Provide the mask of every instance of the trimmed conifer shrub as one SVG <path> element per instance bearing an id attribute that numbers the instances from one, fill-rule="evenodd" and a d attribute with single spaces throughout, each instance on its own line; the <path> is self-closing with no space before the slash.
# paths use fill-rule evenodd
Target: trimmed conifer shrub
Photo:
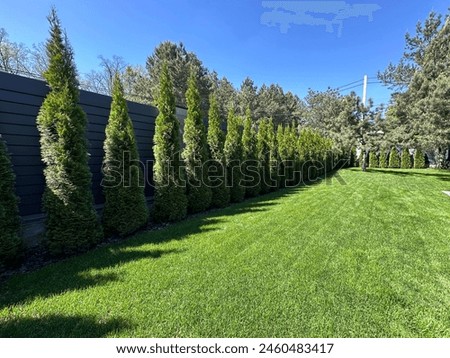
<path id="1" fill-rule="evenodd" d="M 195 70 L 191 68 L 191 72 L 188 81 L 188 88 L 186 92 L 187 114 L 185 121 L 183 138 L 185 145 L 182 155 L 184 162 L 186 173 L 187 189 L 188 207 L 188 211 L 193 213 L 203 211 L 210 207 L 212 198 L 212 192 L 209 184 L 208 171 L 208 151 L 206 134 L 206 130 L 203 122 L 201 108 L 201 101 L 197 83 Z"/>
<path id="2" fill-rule="evenodd" d="M 408 149 L 407 148 L 403 148 L 401 158 L 401 168 L 404 169 L 410 169 L 412 166 L 411 160 L 411 156 Z"/>
<path id="3" fill-rule="evenodd" d="M 271 129 L 270 127 L 269 120 L 264 118 L 259 121 L 259 126 L 257 136 L 257 143 L 258 159 L 260 163 L 261 173 L 261 193 L 263 194 L 267 193 L 271 191 L 272 182 L 271 175 L 271 148 L 272 144 L 271 141 L 272 139 L 270 133 Z"/>
<path id="4" fill-rule="evenodd" d="M 278 169 L 279 187 L 283 188 L 286 187 L 287 181 L 287 166 L 288 162 L 287 143 L 286 139 L 288 132 L 288 128 L 284 128 L 280 123 L 277 127 L 276 134 L 277 155 Z"/>
<path id="5" fill-rule="evenodd" d="M 244 119 L 244 125 L 242 137 L 243 153 L 243 168 L 245 192 L 247 197 L 253 197 L 258 195 L 260 191 L 260 174 L 258 157 L 257 152 L 257 146 L 256 131 L 252 122 L 250 109 L 246 109 L 246 115 Z"/>
<path id="6" fill-rule="evenodd" d="M 84 112 L 78 104 L 79 94 L 77 76 L 72 50 L 66 37 L 63 33 L 54 8 L 48 18 L 50 25 L 50 38 L 46 44 L 49 64 L 44 76 L 49 86 L 50 90 L 41 107 L 37 119 L 37 124 L 40 135 L 41 153 L 42 160 L 45 164 L 44 173 L 46 184 L 43 200 L 44 209 L 47 215 L 46 220 L 46 237 L 50 252 L 55 255 L 64 254 L 70 254 L 86 250 L 101 239 L 103 235 L 100 223 L 93 205 L 93 197 L 91 191 L 91 175 L 88 165 L 87 143 L 85 135 L 87 120 Z"/>
<path id="7" fill-rule="evenodd" d="M 17 258 L 22 246 L 22 241 L 20 235 L 20 221 L 18 205 L 18 199 L 15 193 L 15 177 L 6 145 L 0 134 L 0 221 L 0 270 L 4 267 L 14 262 Z"/>
<path id="8" fill-rule="evenodd" d="M 377 153 L 374 151 L 370 151 L 369 156 L 369 168 L 379 168 L 379 159 Z"/>
<path id="9" fill-rule="evenodd" d="M 400 157 L 398 152 L 396 148 L 394 147 L 392 147 L 390 152 L 389 159 L 389 168 L 400 168 Z"/>
<path id="10" fill-rule="evenodd" d="M 425 156 L 424 152 L 420 149 L 416 149 L 414 155 L 414 168 L 417 169 L 422 169 L 426 168 L 426 163 Z"/>
<path id="11" fill-rule="evenodd" d="M 388 168 L 389 164 L 389 153 L 385 152 L 387 151 L 383 149 L 380 151 L 379 162 L 380 168 Z"/>
<path id="12" fill-rule="evenodd" d="M 230 198 L 231 202 L 240 202 L 244 199 L 245 193 L 245 188 L 242 182 L 243 177 L 241 165 L 243 158 L 243 154 L 241 130 L 241 119 L 234 114 L 234 109 L 230 109 L 228 114 L 227 123 L 227 132 L 224 147 L 224 152 L 227 170 L 227 185 L 230 189 Z"/>
<path id="13" fill-rule="evenodd" d="M 113 83 L 111 108 L 108 123 L 106 127 L 106 138 L 104 144 L 104 156 L 102 169 L 104 177 L 102 184 L 105 197 L 105 202 L 102 219 L 104 230 L 107 235 L 116 234 L 123 236 L 131 233 L 144 226 L 148 220 L 148 209 L 144 191 L 145 182 L 142 169 L 139 164 L 140 160 L 133 127 L 131 119 L 128 114 L 127 104 L 124 95 L 123 87 L 118 75 L 116 73 Z"/>
<path id="14" fill-rule="evenodd" d="M 152 213 L 153 220 L 157 222 L 176 221 L 180 220 L 186 217 L 187 213 L 187 201 L 184 178 L 181 169 L 180 145 L 179 122 L 175 114 L 176 108 L 172 81 L 169 75 L 167 64 L 164 63 L 161 71 L 159 96 L 156 103 L 159 113 L 156 119 L 155 133 L 153 139 L 154 145 L 153 149 L 155 160 L 153 168 L 153 180 L 155 189 L 154 202 Z"/>
<path id="15" fill-rule="evenodd" d="M 296 177 L 295 172 L 298 165 L 296 145 L 297 143 L 297 136 L 295 127 L 292 125 L 286 127 L 284 132 L 285 146 L 286 153 L 287 159 L 285 162 L 285 173 L 286 177 L 285 184 L 287 186 L 293 186 L 298 185 L 298 181 L 296 181 Z"/>
<path id="16" fill-rule="evenodd" d="M 208 116 L 208 129 L 207 138 L 210 156 L 210 160 L 208 168 L 210 185 L 212 190 L 212 198 L 211 205 L 214 207 L 224 207 L 228 205 L 230 201 L 230 191 L 226 184 L 226 170 L 224 152 L 224 147 L 225 135 L 221 127 L 222 120 L 221 122 L 219 106 L 215 95 L 211 94 L 209 101 L 210 105 Z"/>
<path id="17" fill-rule="evenodd" d="M 279 162 L 278 146 L 275 128 L 273 122 L 272 118 L 269 118 L 268 131 L 268 136 L 270 151 L 270 181 L 271 179 L 270 190 L 275 192 L 279 187 L 280 183 Z"/>

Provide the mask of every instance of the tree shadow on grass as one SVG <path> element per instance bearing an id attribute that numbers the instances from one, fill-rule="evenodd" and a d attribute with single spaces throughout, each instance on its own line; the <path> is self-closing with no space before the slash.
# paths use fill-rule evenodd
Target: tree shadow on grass
<path id="1" fill-rule="evenodd" d="M 97 249 L 84 255 L 56 263 L 43 268 L 35 272 L 14 277 L 0 288 L 0 309 L 13 305 L 23 304 L 31 301 L 39 297 L 44 298 L 73 291 L 86 289 L 92 287 L 109 284 L 108 283 L 121 280 L 120 274 L 114 273 L 93 273 L 88 271 L 95 269 L 99 270 L 111 267 L 119 266 L 133 261 L 142 260 L 157 259 L 165 255 L 178 253 L 182 250 L 130 250 L 114 246 L 109 248 Z"/>
<path id="2" fill-rule="evenodd" d="M 127 321 L 120 318 L 102 320 L 94 316 L 74 316 L 50 315 L 37 318 L 15 318 L 5 322 L 0 319 L 0 338 L 70 338 L 74 337 L 87 338 L 105 337 L 109 334 L 117 333 L 130 326 Z"/>
<path id="3" fill-rule="evenodd" d="M 189 236 L 219 229 L 221 224 L 226 221 L 226 217 L 240 215 L 247 213 L 269 211 L 271 207 L 277 205 L 282 198 L 296 194 L 300 191 L 308 190 L 313 186 L 323 181 L 318 180 L 301 186 L 283 189 L 235 204 L 223 209 L 218 209 L 189 217 L 187 220 L 139 233 L 132 237 L 120 242 L 97 248 L 89 252 L 45 267 L 37 271 L 13 277 L 5 283 L 0 285 L 0 309 L 11 306 L 29 303 L 38 298 L 45 298 L 70 292 L 107 284 L 121 280 L 120 272 L 96 273 L 91 271 L 111 268 L 140 260 L 153 260 L 158 259 L 165 255 L 180 254 L 185 250 L 177 249 L 157 249 L 150 244 L 160 244 L 175 240 L 182 240 Z M 47 323 L 47 329 L 42 331 L 44 335 L 51 333 L 51 325 Z M 53 316 L 43 323 L 59 319 Z M 25 327 L 29 323 L 25 321 L 19 324 Z M 76 318 L 70 317 L 66 320 L 76 320 Z M 81 328 L 79 336 L 84 336 Z M 84 320 L 79 324 L 83 327 Z M 13 322 L 10 329 L 15 327 Z M 64 318 L 60 318 L 63 323 Z M 333 176 L 329 175 L 327 179 Z"/>

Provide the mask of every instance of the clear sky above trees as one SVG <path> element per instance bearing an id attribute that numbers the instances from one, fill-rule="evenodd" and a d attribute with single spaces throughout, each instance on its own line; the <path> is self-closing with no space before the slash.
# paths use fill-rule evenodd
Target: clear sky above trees
<path id="1" fill-rule="evenodd" d="M 144 0 L 127 3 L 120 1 L 76 1 L 50 0 L 35 1 L 17 0 L 3 0 L 0 15 L 0 24 L 8 31 L 10 40 L 23 43 L 28 46 L 44 41 L 47 36 L 47 31 L 45 18 L 52 4 L 56 6 L 71 39 L 80 73 L 87 73 L 98 66 L 100 54 L 110 59 L 114 54 L 123 57 L 127 63 L 144 65 L 147 57 L 161 41 L 183 42 L 188 50 L 195 53 L 208 69 L 217 71 L 220 77 L 225 76 L 238 88 L 246 76 L 250 76 L 260 88 L 262 84 L 278 83 L 287 91 L 291 91 L 303 97 L 309 87 L 324 91 L 328 86 L 338 87 L 359 79 L 365 74 L 375 77 L 377 70 L 383 70 L 389 62 L 397 62 L 403 53 L 405 32 L 414 32 L 417 21 L 425 19 L 431 10 L 445 14 L 449 2 L 441 0 L 422 1 L 346 0 L 348 4 L 377 4 L 382 8 L 374 13 L 373 22 L 369 22 L 367 16 L 345 19 L 342 35 L 326 32 L 323 26 L 292 25 L 287 33 L 282 33 L 279 27 L 268 27 L 261 23 L 261 15 L 268 10 L 263 8 L 262 1 L 169 1 Z M 387 102 L 390 93 L 379 84 L 369 85 L 369 95 L 376 103 Z M 355 88 L 359 95 L 362 88 Z"/>

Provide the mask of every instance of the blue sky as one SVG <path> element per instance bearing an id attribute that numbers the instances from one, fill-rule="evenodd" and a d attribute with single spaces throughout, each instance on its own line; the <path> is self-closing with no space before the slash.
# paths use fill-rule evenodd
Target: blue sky
<path id="1" fill-rule="evenodd" d="M 364 74 L 375 76 L 378 70 L 384 69 L 390 61 L 396 62 L 403 52 L 405 31 L 414 32 L 417 21 L 425 19 L 431 10 L 446 14 L 449 1 L 437 0 L 417 1 L 395 0 L 344 0 L 348 4 L 376 4 L 381 8 L 373 13 L 373 22 L 369 21 L 367 16 L 344 19 L 342 35 L 337 32 L 326 32 L 324 26 L 313 26 L 294 24 L 284 34 L 278 26 L 269 27 L 263 24 L 260 17 L 269 9 L 262 7 L 262 0 L 205 0 L 201 1 L 163 0 L 102 0 L 98 1 L 76 0 L 2 0 L 2 11 L 0 15 L 0 27 L 4 27 L 10 35 L 10 40 L 29 45 L 44 41 L 48 35 L 47 15 L 52 4 L 56 6 L 61 20 L 74 49 L 77 66 L 80 73 L 86 73 L 98 66 L 98 55 L 109 57 L 116 55 L 123 57 L 130 64 L 144 64 L 147 57 L 160 42 L 167 40 L 184 43 L 187 49 L 194 52 L 210 70 L 216 70 L 220 76 L 225 76 L 237 87 L 247 75 L 251 77 L 257 85 L 275 83 L 303 97 L 309 88 L 324 90 L 328 87 L 338 87 L 362 78 Z M 370 83 L 367 94 L 377 103 L 389 101 L 389 91 L 380 85 Z M 362 87 L 354 89 L 359 95 L 362 91 Z"/>

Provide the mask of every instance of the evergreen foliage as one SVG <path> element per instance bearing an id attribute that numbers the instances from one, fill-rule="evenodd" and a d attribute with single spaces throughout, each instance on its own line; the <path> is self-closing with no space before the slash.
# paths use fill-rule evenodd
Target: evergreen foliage
<path id="1" fill-rule="evenodd" d="M 414 168 L 417 169 L 422 169 L 426 168 L 425 153 L 419 148 L 415 150 L 414 157 Z"/>
<path id="2" fill-rule="evenodd" d="M 144 190 L 145 183 L 142 169 L 139 164 L 140 160 L 132 122 L 129 116 L 123 88 L 119 77 L 116 73 L 113 81 L 111 111 L 106 129 L 106 138 L 104 144 L 105 154 L 102 167 L 104 178 L 102 182 L 105 198 L 102 222 L 106 234 L 117 234 L 121 236 L 129 234 L 144 226 L 148 220 L 148 210 Z"/>
<path id="3" fill-rule="evenodd" d="M 186 93 L 187 115 L 185 121 L 183 138 L 185 146 L 182 155 L 185 165 L 187 185 L 188 211 L 193 213 L 203 211 L 210 207 L 212 198 L 212 193 L 209 182 L 208 173 L 208 164 L 209 159 L 206 134 L 206 130 L 203 122 L 201 110 L 201 101 L 196 79 L 195 69 L 192 69 L 188 82 L 188 88 Z"/>
<path id="4" fill-rule="evenodd" d="M 18 205 L 18 199 L 15 193 L 15 177 L 6 145 L 0 134 L 0 221 L 0 270 L 7 265 L 15 261 L 21 249 L 22 243 L 20 236 L 20 221 Z"/>
<path id="5" fill-rule="evenodd" d="M 270 125 L 269 119 L 264 118 L 259 121 L 259 126 L 257 136 L 257 145 L 258 159 L 260 164 L 261 172 L 261 193 L 264 194 L 270 192 L 273 184 L 271 176 L 271 161 L 272 155 L 271 151 L 272 147 L 272 137 L 271 133 L 272 129 Z"/>
<path id="6" fill-rule="evenodd" d="M 246 115 L 244 119 L 244 125 L 242 137 L 243 153 L 243 170 L 246 196 L 251 197 L 257 196 L 260 191 L 260 177 L 258 156 L 257 149 L 257 144 L 256 131 L 253 125 L 250 110 L 251 109 L 247 108 Z"/>
<path id="7" fill-rule="evenodd" d="M 224 152 L 224 147 L 225 135 L 221 127 L 220 109 L 216 97 L 213 93 L 210 97 L 210 106 L 208 114 L 208 131 L 207 136 L 210 158 L 210 164 L 208 168 L 209 172 L 209 179 L 212 191 L 212 200 L 211 205 L 214 207 L 224 207 L 228 205 L 230 201 L 230 191 L 226 184 L 226 170 Z"/>
<path id="8" fill-rule="evenodd" d="M 388 168 L 389 166 L 389 154 L 386 150 L 382 149 L 380 152 L 379 161 L 380 168 Z"/>
<path id="9" fill-rule="evenodd" d="M 357 162 L 356 147 L 352 147 L 350 151 L 349 167 L 358 167 Z"/>
<path id="10" fill-rule="evenodd" d="M 374 151 L 370 151 L 369 156 L 369 168 L 378 168 L 380 167 L 379 160 L 377 153 Z"/>
<path id="11" fill-rule="evenodd" d="M 231 202 L 240 202 L 244 199 L 245 193 L 245 188 L 242 182 L 243 175 L 241 166 L 243 158 L 243 151 L 241 131 L 241 122 L 240 117 L 235 116 L 234 109 L 230 108 L 227 120 L 227 132 L 224 147 L 225 160 L 227 169 L 227 185 L 230 189 L 230 198 Z"/>
<path id="12" fill-rule="evenodd" d="M 405 148 L 403 148 L 401 156 L 401 168 L 404 169 L 410 169 L 412 166 L 411 160 L 411 156 L 409 152 L 409 149 Z"/>
<path id="13" fill-rule="evenodd" d="M 72 50 L 66 37 L 63 33 L 55 8 L 51 12 L 48 18 L 50 25 L 50 37 L 46 45 L 49 64 L 44 76 L 50 88 L 50 92 L 46 97 L 41 107 L 37 120 L 37 124 L 40 134 L 41 156 L 45 166 L 44 173 L 46 185 L 43 201 L 44 209 L 47 214 L 46 223 L 46 235 L 51 254 L 69 254 L 85 250 L 102 239 L 102 230 L 93 205 L 93 197 L 91 191 L 91 175 L 88 165 L 87 144 L 85 134 L 87 122 L 85 114 L 78 104 L 79 94 L 77 76 Z"/>
<path id="14" fill-rule="evenodd" d="M 400 157 L 398 152 L 396 148 L 394 147 L 392 147 L 390 152 L 389 159 L 389 168 L 400 168 Z"/>
<path id="15" fill-rule="evenodd" d="M 288 154 L 287 139 L 288 131 L 288 127 L 284 128 L 280 123 L 277 127 L 276 133 L 277 155 L 278 169 L 279 187 L 283 188 L 286 187 L 288 175 L 287 176 Z"/>
<path id="16" fill-rule="evenodd" d="M 153 218 L 156 222 L 177 221 L 186 217 L 187 211 L 187 199 L 185 191 L 185 186 L 183 174 L 181 170 L 180 145 L 179 122 L 175 115 L 176 108 L 172 82 L 166 64 L 164 64 L 161 71 L 159 96 L 157 100 L 157 105 L 159 113 L 156 119 L 156 123 L 153 148 L 155 160 L 153 168 L 153 178 L 155 190 L 153 213 Z"/>

